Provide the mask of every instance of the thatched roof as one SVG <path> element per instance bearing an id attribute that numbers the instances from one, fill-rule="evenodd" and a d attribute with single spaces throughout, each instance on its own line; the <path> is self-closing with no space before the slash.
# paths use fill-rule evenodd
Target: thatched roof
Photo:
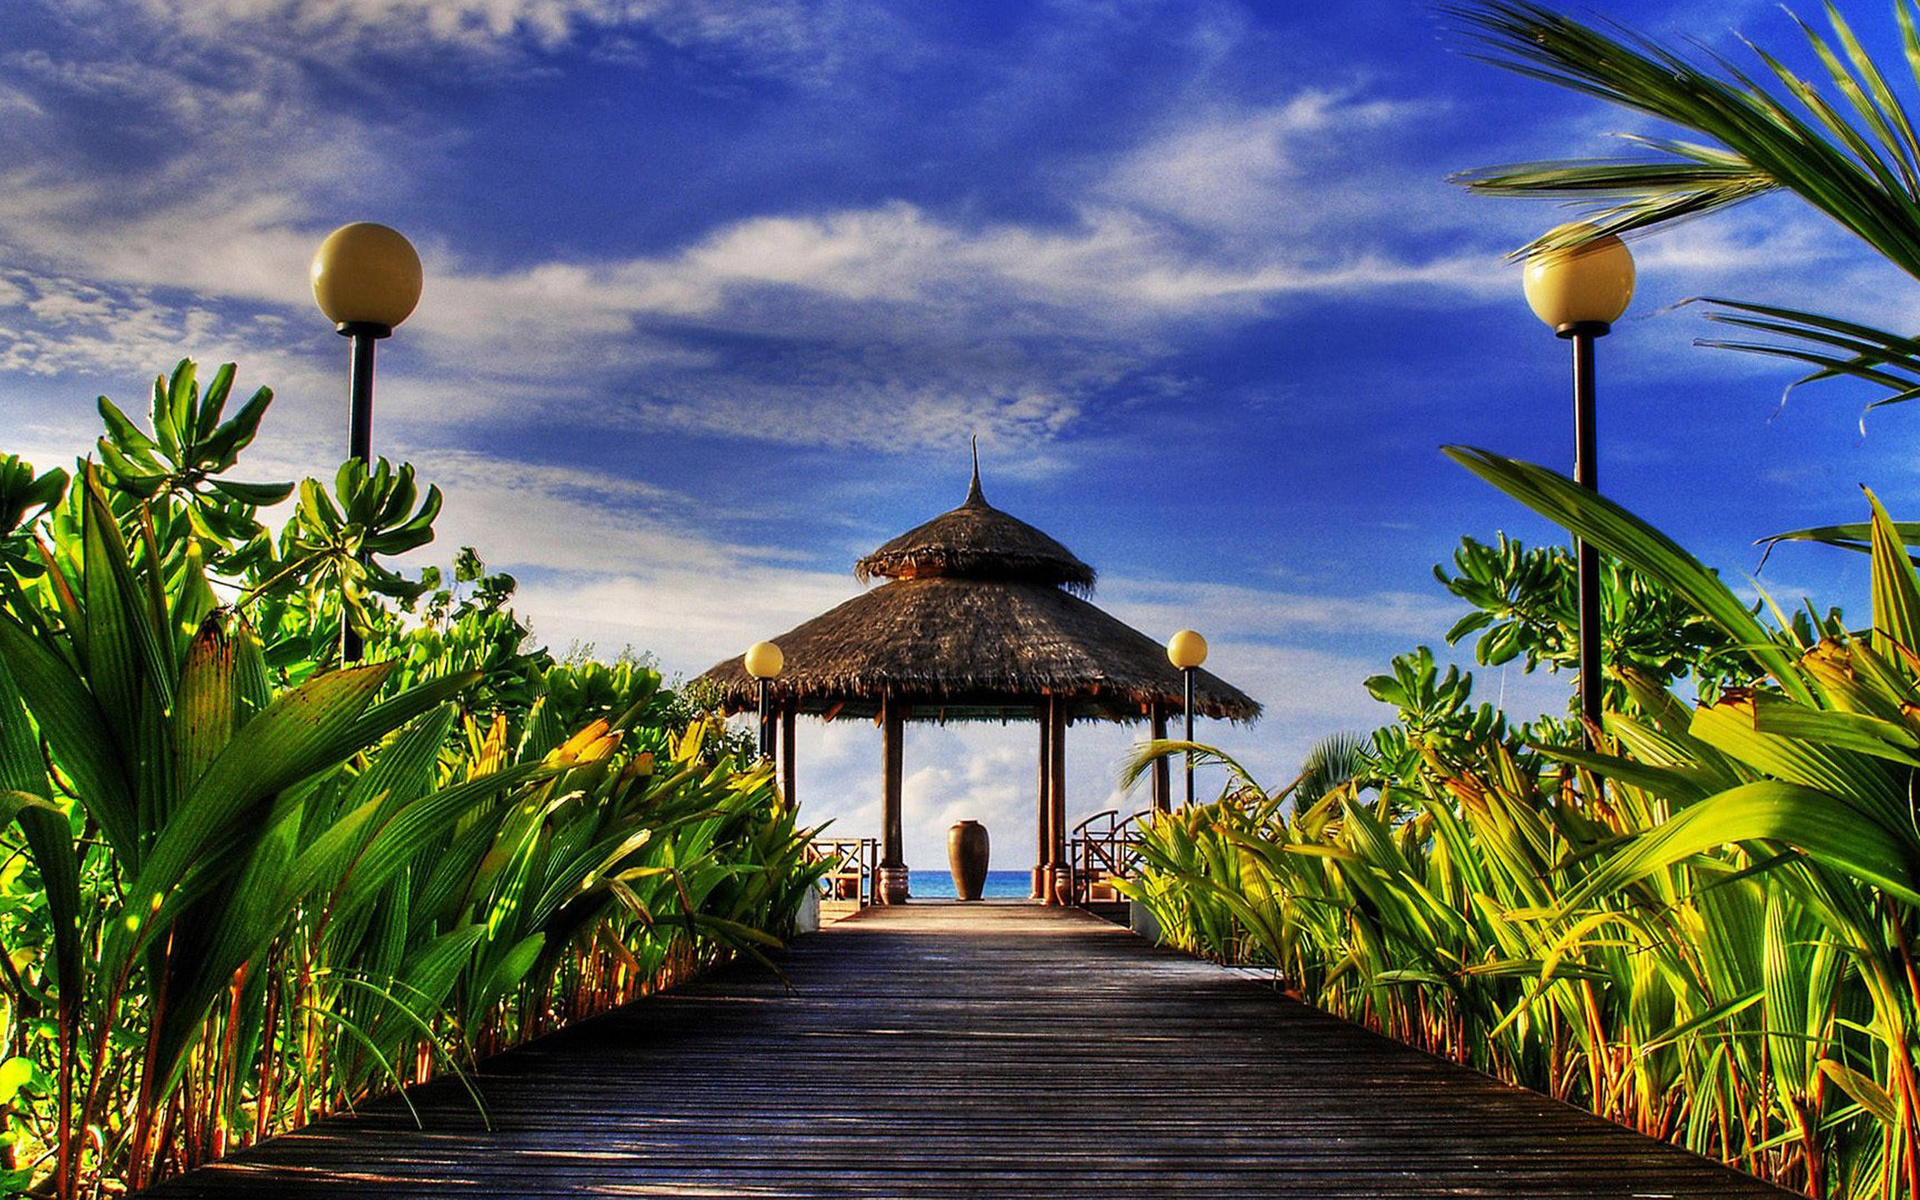
<path id="1" fill-rule="evenodd" d="M 863 584 L 875 578 L 906 579 L 937 577 L 1015 580 L 1068 588 L 1083 596 L 1092 593 L 1096 573 L 1059 542 L 1034 527 L 990 506 L 983 497 L 976 458 L 971 484 L 964 504 L 891 540 L 856 563 L 855 575 Z"/>
<path id="2" fill-rule="evenodd" d="M 862 582 L 878 577 L 891 580 L 773 639 L 782 649 L 786 666 L 774 689 L 783 704 L 797 701 L 801 712 L 830 716 L 872 716 L 885 694 L 911 707 L 916 720 L 1030 719 L 1050 695 L 1067 699 L 1069 719 L 1140 720 L 1155 703 L 1179 710 L 1184 682 L 1160 642 L 1112 617 L 1081 597 L 1092 590 L 1094 571 L 1051 537 L 985 503 L 976 460 L 971 485 L 963 505 L 890 541 L 856 564 Z M 1261 707 L 1245 694 L 1205 670 L 1196 672 L 1196 714 L 1251 721 Z M 701 677 L 723 687 L 728 712 L 753 708 L 759 689 L 738 656 L 714 666 Z"/>
<path id="3" fill-rule="evenodd" d="M 877 713 L 881 694 L 894 694 L 920 720 L 1029 719 L 1049 694 L 1067 697 L 1070 719 L 1140 720 L 1154 702 L 1179 708 L 1183 682 L 1160 643 L 1055 585 L 936 577 L 897 580 L 871 590 L 775 638 L 787 661 L 775 693 L 784 702 L 797 700 L 802 713 L 866 717 Z M 1258 715 L 1260 705 L 1210 672 L 1196 671 L 1196 714 L 1246 721 Z M 751 709 L 757 702 L 757 685 L 737 657 L 717 665 L 702 676 L 723 686 L 729 711 Z"/>

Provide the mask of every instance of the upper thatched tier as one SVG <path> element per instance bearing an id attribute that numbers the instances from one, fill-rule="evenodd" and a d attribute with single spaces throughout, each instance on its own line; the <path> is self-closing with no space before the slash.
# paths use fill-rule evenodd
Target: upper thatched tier
<path id="1" fill-rule="evenodd" d="M 901 579 L 870 590 L 772 640 L 782 648 L 787 667 L 774 686 L 781 704 L 797 702 L 802 713 L 871 717 L 884 694 L 911 708 L 915 720 L 1032 719 L 1036 704 L 1055 694 L 1067 702 L 1069 719 L 1139 720 L 1155 703 L 1178 712 L 1183 682 L 1160 643 L 1051 583 L 934 577 Z M 1204 670 L 1196 672 L 1196 714 L 1250 721 L 1261 707 L 1242 692 Z M 738 656 L 713 667 L 702 677 L 722 685 L 728 711 L 751 709 L 757 702 L 757 685 Z"/>
<path id="2" fill-rule="evenodd" d="M 969 491 L 963 504 L 891 540 L 856 563 L 855 574 L 864 583 L 878 577 L 903 580 L 941 577 L 1022 582 L 1067 588 L 1082 595 L 1091 593 L 1096 577 L 1094 570 L 1053 538 L 1030 525 L 992 507 L 984 500 L 976 463 Z"/>
<path id="3" fill-rule="evenodd" d="M 786 667 L 773 687 L 780 703 L 816 715 L 872 716 L 885 698 L 908 707 L 915 720 L 1033 719 L 1037 706 L 1055 697 L 1066 703 L 1068 719 L 1138 720 L 1157 706 L 1177 712 L 1182 702 L 1183 679 L 1159 643 L 1082 599 L 1094 584 L 1095 572 L 1050 536 L 988 505 L 981 491 L 977 457 L 965 503 L 882 546 L 855 566 L 863 583 L 877 577 L 891 580 L 773 639 L 783 652 Z M 1209 717 L 1251 721 L 1261 709 L 1255 701 L 1209 672 L 1197 671 L 1194 712 Z M 722 686 L 727 711 L 751 709 L 759 690 L 738 656 L 713 667 L 700 678 Z"/>

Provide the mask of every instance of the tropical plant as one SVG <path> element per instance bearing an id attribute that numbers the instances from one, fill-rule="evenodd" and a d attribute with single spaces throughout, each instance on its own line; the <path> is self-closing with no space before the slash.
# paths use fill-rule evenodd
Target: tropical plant
<path id="1" fill-rule="evenodd" d="M 1431 717 L 1442 688 L 1416 673 L 1398 726 L 1418 769 L 1366 753 L 1332 774 L 1317 760 L 1302 776 L 1334 783 L 1298 806 L 1240 784 L 1216 804 L 1159 819 L 1146 831 L 1145 873 L 1127 889 L 1159 915 L 1170 940 L 1214 956 L 1272 964 L 1288 987 L 1325 1008 L 1818 1196 L 1909 1196 L 1920 1176 L 1920 983 L 1912 948 L 1920 929 L 1920 844 L 1910 800 L 1920 752 L 1920 581 L 1894 524 L 1872 497 L 1873 626 L 1850 632 L 1836 615 L 1760 618 L 1703 565 L 1632 514 L 1554 473 L 1482 451 L 1454 448 L 1456 459 L 1684 602 L 1762 672 L 1756 680 L 1689 707 L 1645 672 L 1622 670 L 1633 706 L 1608 713 L 1603 746 L 1521 740 L 1509 729 L 1470 739 Z"/>
<path id="2" fill-rule="evenodd" d="M 41 572 L 39 558 L 33 554 L 28 530 L 33 522 L 60 503 L 66 492 L 69 477 L 65 471 L 57 469 L 39 475 L 15 454 L 0 455 L 0 569 L 18 577 L 33 578 Z"/>
<path id="3" fill-rule="evenodd" d="M 150 430 L 142 430 L 104 394 L 96 403 L 106 431 L 96 442 L 102 478 L 122 501 L 138 501 L 138 510 L 156 526 L 156 543 L 168 550 L 167 571 L 178 583 L 189 557 L 232 571 L 262 560 L 270 549 L 255 509 L 287 499 L 294 485 L 278 483 L 245 483 L 223 477 L 254 438 L 272 398 L 271 389 L 259 388 L 233 417 L 223 420 L 235 373 L 233 363 L 219 368 L 203 393 L 198 384 L 196 364 L 183 358 L 169 375 L 155 377 L 149 407 Z M 130 517 L 134 505 L 122 502 L 117 511 Z"/>
<path id="4" fill-rule="evenodd" d="M 376 610 L 369 602 L 374 595 L 409 601 L 421 595 L 427 585 L 381 565 L 374 555 L 398 556 L 432 541 L 432 525 L 443 503 L 439 488 L 430 486 L 421 499 L 410 463 L 395 468 L 383 457 L 372 466 L 353 458 L 340 465 L 331 497 L 319 481 L 308 479 L 300 484 L 296 518 L 284 528 L 275 576 L 295 576 L 304 580 L 309 608 L 321 608 L 323 598 L 338 601 L 349 627 L 363 640 L 374 632 Z"/>
<path id="5" fill-rule="evenodd" d="M 130 980 L 143 977 L 150 1020 L 135 1084 L 148 1116 L 162 1107 L 186 1071 L 197 1033 L 221 993 L 306 896 L 299 883 L 315 870 L 299 853 L 324 854 L 332 825 L 309 820 L 303 784 L 336 767 L 466 685 L 458 676 L 373 706 L 387 666 L 321 676 L 277 698 L 268 694 L 257 642 L 242 619 L 165 603 L 157 544 L 127 545 L 96 473 L 84 477 L 81 570 L 71 575 L 58 556 L 48 555 L 48 577 L 62 605 L 56 618 L 33 611 L 0 615 L 0 649 L 8 668 L 0 698 L 7 725 L 17 730 L 9 788 L 21 813 L 58 813 L 61 837 L 28 840 L 46 891 L 57 944 L 81 928 L 99 935 L 90 971 L 59 975 L 64 1078 L 75 1078 L 74 1052 L 89 1055 L 88 1082 L 71 1111 L 62 1103 L 59 1121 L 63 1190 L 72 1190 L 78 1140 L 95 1125 Z M 114 866 L 115 893 L 99 911 L 82 915 L 76 888 L 82 862 L 48 772 L 26 735 L 28 713 L 70 789 L 85 835 L 96 834 Z M 151 1124 L 138 1121 L 128 1132 L 135 1159 L 147 1158 Z M 182 594 L 188 605 L 204 600 L 205 590 Z"/>
<path id="6" fill-rule="evenodd" d="M 1452 570 L 1436 565 L 1434 575 L 1449 591 L 1474 607 L 1445 634 L 1452 645 L 1475 633 L 1474 661 L 1489 667 L 1519 661 L 1528 672 L 1543 664 L 1556 671 L 1577 669 L 1578 639 L 1574 556 L 1564 547 L 1529 548 L 1501 533 L 1492 545 L 1467 537 L 1454 552 Z M 1605 707 L 1620 709 L 1633 703 L 1624 679 L 1630 673 L 1664 682 L 1687 679 L 1701 696 L 1709 699 L 1723 688 L 1752 682 L 1724 634 L 1679 597 L 1617 560 L 1602 559 L 1598 579 L 1601 610 L 1601 653 Z"/>
<path id="7" fill-rule="evenodd" d="M 291 493 L 293 485 L 241 483 L 219 477 L 235 465 L 241 452 L 252 442 L 273 395 L 270 389 L 260 387 L 231 419 L 222 420 L 235 373 L 235 364 L 222 364 L 202 394 L 198 385 L 196 364 L 183 358 L 169 375 L 155 378 L 149 410 L 151 433 L 140 429 L 105 395 L 96 402 L 107 431 L 96 443 L 102 465 L 115 486 L 148 502 L 164 497 L 190 497 L 203 504 L 211 498 L 250 507 L 279 503 Z M 219 517 L 204 519 L 201 536 L 222 543 L 252 536 L 260 527 L 249 517 L 229 522 L 219 509 Z"/>
<path id="8" fill-rule="evenodd" d="M 343 467 L 332 497 L 314 480 L 277 542 L 255 508 L 275 492 L 217 480 L 253 436 L 268 402 L 264 388 L 232 422 L 220 421 L 233 370 L 224 366 L 202 396 L 188 362 L 157 384 L 149 433 L 102 399 L 104 464 L 80 463 L 75 484 L 6 459 L 0 475 L 6 570 L 0 570 L 0 853 L 0 1079 L 0 1182 L 74 1196 L 114 1181 L 135 1187 L 316 1116 L 668 983 L 731 953 L 764 954 L 819 869 L 804 862 L 807 839 L 764 766 L 749 769 L 706 735 L 712 724 L 639 662 L 554 664 L 508 607 L 514 583 L 464 550 L 446 590 L 373 561 L 425 543 L 440 500 L 431 487 L 421 502 L 410 466 Z M 342 608 L 368 636 L 369 664 L 332 670 Z"/>

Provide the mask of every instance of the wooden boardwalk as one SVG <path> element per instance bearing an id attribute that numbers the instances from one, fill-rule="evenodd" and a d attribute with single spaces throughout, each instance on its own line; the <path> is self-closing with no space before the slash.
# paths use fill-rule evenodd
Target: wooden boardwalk
<path id="1" fill-rule="evenodd" d="M 1641 1197 L 1784 1195 L 1756 1181 L 1572 1109 L 1414 1051 L 1285 999 L 1242 976 L 1162 950 L 1081 912 L 1008 904 L 918 904 L 863 914 L 796 942 L 784 962 L 792 990 L 761 972 L 733 969 L 490 1060 L 481 1081 L 495 1128 L 486 1131 L 459 1087 L 439 1081 L 414 1092 L 426 1126 L 418 1130 L 397 1100 L 319 1124 L 153 1189 L 153 1196 L 390 1197 L 704 1196 L 1389 1197 L 1432 1196 Z"/>

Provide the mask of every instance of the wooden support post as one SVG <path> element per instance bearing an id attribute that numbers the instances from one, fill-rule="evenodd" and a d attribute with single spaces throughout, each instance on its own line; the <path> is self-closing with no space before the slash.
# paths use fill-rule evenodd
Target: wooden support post
<path id="1" fill-rule="evenodd" d="M 796 770 L 795 748 L 798 701 L 793 701 L 783 708 L 781 716 L 780 745 L 780 763 L 783 794 L 789 808 L 795 804 Z"/>
<path id="2" fill-rule="evenodd" d="M 1050 835 L 1051 727 L 1047 706 L 1041 705 L 1035 708 L 1036 723 L 1039 730 L 1036 863 L 1033 869 L 1030 898 L 1044 902 L 1048 899 Z"/>
<path id="3" fill-rule="evenodd" d="M 1062 698 L 1056 695 L 1049 698 L 1050 758 L 1049 815 L 1049 902 L 1058 903 L 1068 883 L 1070 870 L 1066 846 L 1066 762 L 1065 758 L 1066 704 Z"/>
<path id="4" fill-rule="evenodd" d="M 1170 763 L 1164 756 L 1155 760 L 1152 767 L 1151 797 L 1154 810 L 1158 812 L 1171 812 Z M 1151 735 L 1154 740 L 1166 740 L 1168 732 L 1167 712 L 1163 704 L 1156 702 L 1152 705 L 1151 720 Z"/>
<path id="5" fill-rule="evenodd" d="M 889 905 L 905 903 L 909 893 L 908 869 L 904 860 L 902 803 L 904 731 L 905 706 L 891 695 L 882 699 L 882 716 L 884 751 L 884 787 L 882 817 L 882 855 L 880 865 L 881 902 Z"/>

